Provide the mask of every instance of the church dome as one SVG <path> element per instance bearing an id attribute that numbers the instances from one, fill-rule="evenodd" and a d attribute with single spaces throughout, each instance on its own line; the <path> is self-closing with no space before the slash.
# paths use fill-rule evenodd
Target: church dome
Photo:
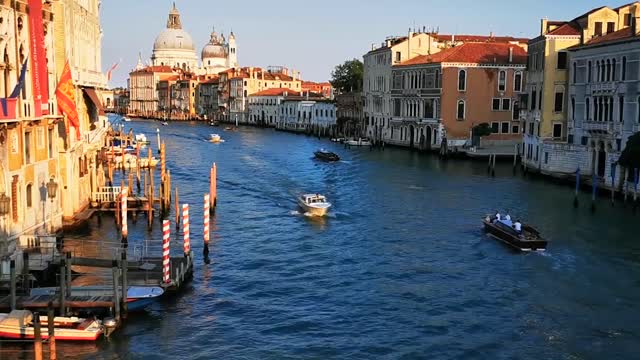
<path id="1" fill-rule="evenodd" d="M 159 50 L 186 50 L 195 51 L 195 47 L 192 39 L 190 35 L 185 31 L 183 29 L 167 28 L 160 33 L 156 39 L 154 45 L 154 51 Z"/>
<path id="2" fill-rule="evenodd" d="M 226 52 L 223 39 L 219 38 L 216 32 L 212 32 L 210 40 L 208 44 L 203 47 L 201 55 L 202 59 L 211 58 L 226 58 Z"/>

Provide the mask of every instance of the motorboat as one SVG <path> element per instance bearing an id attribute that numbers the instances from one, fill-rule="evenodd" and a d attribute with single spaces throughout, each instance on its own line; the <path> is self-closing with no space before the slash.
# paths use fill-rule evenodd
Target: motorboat
<path id="1" fill-rule="evenodd" d="M 168 126 L 169 125 L 168 122 L 164 121 L 165 122 L 162 122 L 163 127 L 164 126 Z"/>
<path id="2" fill-rule="evenodd" d="M 62 317 L 54 317 L 55 339 L 61 341 L 95 341 L 103 334 L 104 328 L 99 320 L 90 318 Z M 0 313 L 0 338 L 19 340 L 28 339 L 34 339 L 34 321 L 32 312 L 27 310 L 14 310 L 9 313 Z M 49 338 L 48 327 L 48 320 L 46 316 L 40 316 L 39 320 L 41 327 L 41 336 L 43 340 Z"/>
<path id="3" fill-rule="evenodd" d="M 124 117 L 121 119 L 125 122 L 130 122 L 131 120 L 131 119 L 125 116 L 126 117 Z"/>
<path id="4" fill-rule="evenodd" d="M 328 151 L 324 149 L 319 149 L 318 151 L 314 152 L 315 157 L 321 160 L 328 161 L 339 161 L 340 159 L 338 155 L 332 152 Z"/>
<path id="5" fill-rule="evenodd" d="M 544 251 L 547 246 L 547 241 L 542 238 L 538 230 L 531 226 L 523 224 L 521 228 L 521 232 L 516 231 L 511 220 L 498 220 L 488 215 L 483 220 L 484 228 L 491 236 L 512 247 L 520 251 Z"/>
<path id="6" fill-rule="evenodd" d="M 163 288 L 158 286 L 129 286 L 127 289 L 127 306 L 129 311 L 140 311 L 152 303 L 160 299 L 165 292 Z M 97 285 L 95 286 L 77 286 L 71 287 L 71 296 L 86 297 L 113 296 L 113 286 Z M 45 287 L 43 288 L 35 288 L 30 291 L 30 296 L 53 296 L 58 295 L 59 287 Z"/>
<path id="7" fill-rule="evenodd" d="M 298 197 L 298 201 L 300 205 L 305 211 L 307 213 L 313 216 L 324 216 L 332 205 L 327 201 L 325 196 L 318 194 L 304 194 Z"/>
<path id="8" fill-rule="evenodd" d="M 359 139 L 354 139 L 346 140 L 345 143 L 346 145 L 351 146 L 370 146 L 372 145 L 371 141 L 367 138 L 357 138 Z"/>
<path id="9" fill-rule="evenodd" d="M 136 143 L 138 143 L 142 145 L 149 145 L 150 143 L 150 141 L 149 141 L 144 133 L 140 133 L 135 135 L 135 139 Z"/>
<path id="10" fill-rule="evenodd" d="M 330 141 L 335 142 L 342 143 L 347 139 L 343 138 L 331 138 Z"/>
<path id="11" fill-rule="evenodd" d="M 209 139 L 209 141 L 215 143 L 219 143 L 224 142 L 219 134 L 210 134 Z"/>

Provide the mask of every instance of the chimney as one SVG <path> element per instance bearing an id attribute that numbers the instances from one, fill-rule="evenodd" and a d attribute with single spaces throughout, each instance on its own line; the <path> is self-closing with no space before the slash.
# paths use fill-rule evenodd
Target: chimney
<path id="1" fill-rule="evenodd" d="M 407 60 L 411 59 L 412 57 L 411 47 L 411 43 L 413 35 L 413 33 L 410 28 L 408 34 L 408 49 Z"/>
<path id="2" fill-rule="evenodd" d="M 545 35 L 547 33 L 548 23 L 548 19 L 544 18 L 542 19 L 541 20 L 541 35 Z"/>
<path id="3" fill-rule="evenodd" d="M 391 41 L 392 40 L 388 39 L 386 41 L 386 47 L 391 47 Z"/>
<path id="4" fill-rule="evenodd" d="M 489 37 L 492 38 L 494 37 L 494 35 L 492 31 L 491 30 Z"/>
<path id="5" fill-rule="evenodd" d="M 297 74 L 295 69 L 292 69 L 292 81 L 296 81 L 296 76 Z"/>
<path id="6" fill-rule="evenodd" d="M 513 48 L 511 47 L 509 47 L 509 63 L 512 63 L 513 61 Z"/>

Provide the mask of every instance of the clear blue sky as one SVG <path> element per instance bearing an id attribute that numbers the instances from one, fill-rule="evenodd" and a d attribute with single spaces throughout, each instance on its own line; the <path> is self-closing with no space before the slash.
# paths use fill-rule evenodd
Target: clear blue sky
<path id="1" fill-rule="evenodd" d="M 175 0 L 181 15 L 183 26 L 192 36 L 199 56 L 202 48 L 208 41 L 212 26 L 226 34 L 232 29 L 237 39 L 240 66 L 257 66 L 282 65 L 300 70 L 304 79 L 316 81 L 328 80 L 333 67 L 346 59 L 359 58 L 371 48 L 371 43 L 381 43 L 387 35 L 404 35 L 410 27 L 439 27 L 441 33 L 489 34 L 533 37 L 539 34 L 540 19 L 544 17 L 554 20 L 569 20 L 593 8 L 604 6 L 616 7 L 631 1 L 559 0 L 451 0 L 447 1 L 417 0 L 329 0 L 308 2 L 299 0 L 265 1 L 250 0 L 240 1 L 190 0 Z M 103 46 L 103 71 L 122 58 L 122 63 L 114 73 L 110 86 L 125 86 L 129 71 L 135 66 L 140 50 L 145 61 L 150 57 L 155 36 L 165 27 L 172 0 L 110 0 L 102 2 Z"/>

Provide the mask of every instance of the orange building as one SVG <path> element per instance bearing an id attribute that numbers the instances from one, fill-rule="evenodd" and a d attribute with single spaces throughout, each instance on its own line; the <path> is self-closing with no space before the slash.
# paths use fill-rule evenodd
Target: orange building
<path id="1" fill-rule="evenodd" d="M 333 99 L 333 89 L 331 83 L 325 82 L 320 83 L 309 81 L 302 81 L 302 92 L 309 92 L 321 94 L 326 98 Z"/>
<path id="2" fill-rule="evenodd" d="M 440 146 L 444 140 L 449 147 L 462 146 L 471 142 L 471 128 L 482 123 L 489 123 L 495 133 L 483 140 L 510 141 L 514 142 L 521 139 L 518 99 L 519 95 L 524 89 L 524 72 L 526 67 L 527 53 L 519 41 L 514 43 L 502 42 L 470 42 L 446 49 L 432 55 L 420 56 L 395 66 L 393 70 L 392 93 L 392 105 L 393 111 L 390 136 L 387 141 L 394 144 L 413 148 L 426 149 Z"/>

